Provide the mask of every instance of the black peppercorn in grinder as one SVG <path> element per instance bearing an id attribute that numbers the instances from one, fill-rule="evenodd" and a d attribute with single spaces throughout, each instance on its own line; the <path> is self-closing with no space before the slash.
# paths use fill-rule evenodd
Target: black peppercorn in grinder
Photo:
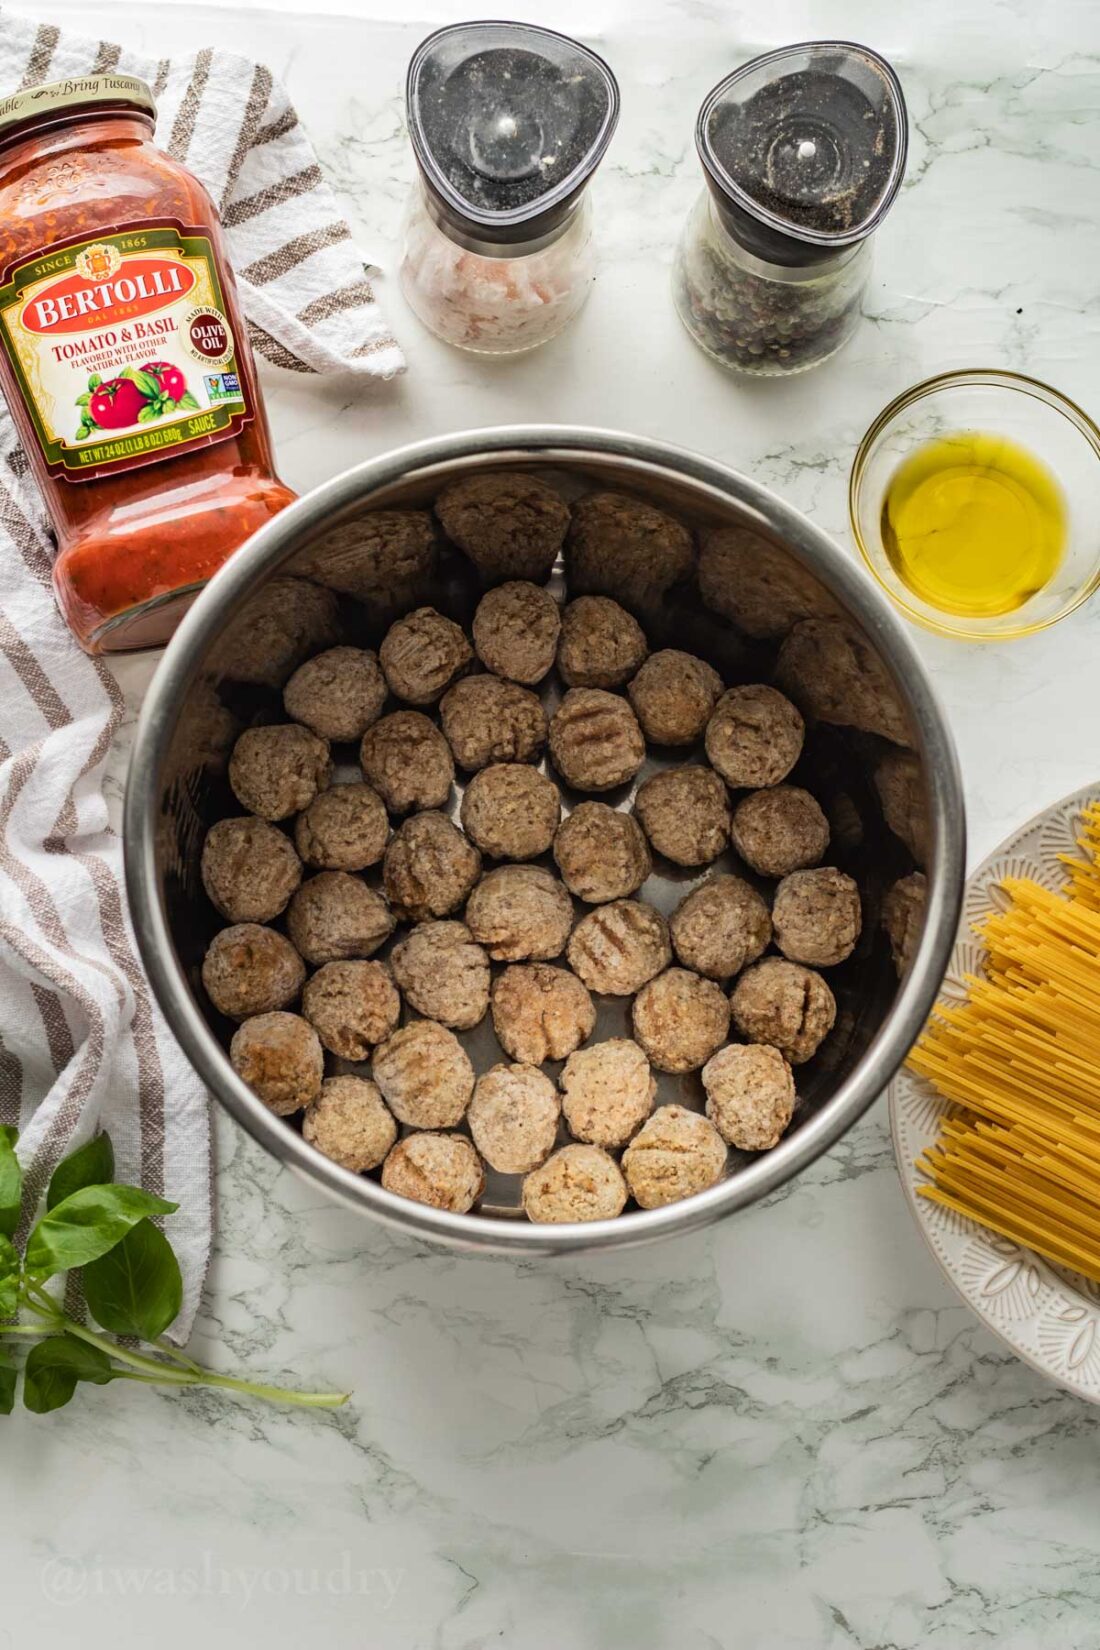
<path id="1" fill-rule="evenodd" d="M 892 67 L 868 47 L 827 40 L 782 48 L 743 65 L 712 90 L 699 111 L 695 137 L 708 189 L 686 229 L 677 260 L 675 294 L 680 315 L 698 342 L 725 365 L 756 372 L 791 372 L 818 363 L 839 348 L 854 327 L 870 267 L 870 238 L 891 207 L 904 173 L 907 145 L 906 109 L 902 90 Z"/>

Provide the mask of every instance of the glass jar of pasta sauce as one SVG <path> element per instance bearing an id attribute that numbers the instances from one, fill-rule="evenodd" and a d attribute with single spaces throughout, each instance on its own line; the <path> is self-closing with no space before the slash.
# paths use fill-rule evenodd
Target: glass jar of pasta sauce
<path id="1" fill-rule="evenodd" d="M 198 180 L 152 143 L 155 102 L 146 83 L 123 75 L 99 75 L 38 86 L 0 100 L 0 382 L 59 541 L 53 580 L 58 603 L 80 643 L 90 652 L 126 650 L 164 643 L 198 590 L 245 539 L 296 496 L 275 475 L 268 429 L 216 209 Z"/>

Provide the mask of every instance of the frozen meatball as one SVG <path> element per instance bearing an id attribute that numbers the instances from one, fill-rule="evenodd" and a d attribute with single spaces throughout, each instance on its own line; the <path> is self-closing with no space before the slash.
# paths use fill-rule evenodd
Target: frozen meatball
<path id="1" fill-rule="evenodd" d="M 384 615 L 399 610 L 425 592 L 436 563 L 436 534 L 430 515 L 422 510 L 374 510 L 329 532 L 295 557 L 294 568 L 332 590 L 364 602 L 376 612 Z"/>
<path id="2" fill-rule="evenodd" d="M 740 801 L 734 811 L 731 826 L 731 840 L 739 856 L 760 875 L 777 878 L 820 863 L 829 844 L 829 825 L 817 801 L 807 791 L 795 786 L 779 786 L 754 792 Z"/>
<path id="3" fill-rule="evenodd" d="M 706 1114 L 726 1142 L 743 1151 L 766 1151 L 777 1145 L 792 1118 L 796 1096 L 792 1068 L 774 1046 L 744 1044 L 726 1046 L 714 1055 L 703 1068 L 702 1079 L 706 1095 Z"/>
<path id="4" fill-rule="evenodd" d="M 342 645 L 322 653 L 302 664 L 290 679 L 284 691 L 284 706 L 290 719 L 306 726 L 321 738 L 336 742 L 358 740 L 380 715 L 386 698 L 386 683 L 374 652 Z"/>
<path id="5" fill-rule="evenodd" d="M 674 649 L 666 649 L 653 654 L 641 667 L 629 685 L 628 695 L 647 739 L 654 743 L 673 746 L 691 745 L 701 738 L 723 689 L 722 678 L 710 665 L 696 656 Z"/>
<path id="6" fill-rule="evenodd" d="M 612 1038 L 570 1055 L 561 1075 L 563 1115 L 572 1134 L 580 1141 L 610 1149 L 624 1146 L 651 1113 L 658 1086 L 642 1048 L 629 1038 Z"/>
<path id="7" fill-rule="evenodd" d="M 547 852 L 553 841 L 561 816 L 560 794 L 552 781 L 527 764 L 494 764 L 476 773 L 466 787 L 461 808 L 462 823 L 472 840 L 487 854 L 496 859 L 527 860 Z"/>
<path id="8" fill-rule="evenodd" d="M 234 680 L 281 688 L 296 668 L 310 656 L 339 642 L 343 634 L 341 605 L 332 592 L 313 579 L 280 574 L 252 591 L 241 603 L 214 646 L 219 672 L 232 664 L 236 655 L 241 653 L 240 670 L 231 672 Z"/>
<path id="9" fill-rule="evenodd" d="M 306 808 L 317 794 L 330 783 L 332 765 L 328 744 L 307 729 L 292 723 L 248 729 L 238 738 L 229 761 L 228 776 L 233 793 L 246 810 L 270 821 L 285 819 Z"/>
<path id="10" fill-rule="evenodd" d="M 527 581 L 511 581 L 488 592 L 479 603 L 472 624 L 473 643 L 478 657 L 489 672 L 530 687 L 541 681 L 554 663 L 561 623 L 559 606 L 547 590 Z"/>
<path id="11" fill-rule="evenodd" d="M 243 923 L 222 930 L 215 935 L 206 953 L 202 967 L 202 981 L 207 994 L 216 1009 L 227 1017 L 241 1020 L 285 1007 L 297 998 L 305 977 L 305 970 L 300 955 L 286 938 L 272 929 L 253 923 Z"/>
<path id="12" fill-rule="evenodd" d="M 378 792 L 389 810 L 398 814 L 423 809 L 437 809 L 446 804 L 454 778 L 454 765 L 448 743 L 437 727 L 422 712 L 400 711 L 384 717 L 367 730 L 360 747 L 360 759 L 365 777 Z"/>
<path id="13" fill-rule="evenodd" d="M 834 868 L 796 871 L 783 880 L 777 889 L 772 911 L 774 938 L 778 947 L 789 960 L 815 967 L 833 966 L 845 960 L 853 951 L 859 938 L 862 921 L 860 895 L 856 884 L 850 877 Z"/>
<path id="14" fill-rule="evenodd" d="M 484 1190 L 484 1171 L 476 1149 L 464 1135 L 425 1132 L 411 1135 L 395 1144 L 383 1164 L 381 1183 L 386 1190 L 432 1207 L 458 1213 L 468 1213 Z"/>
<path id="15" fill-rule="evenodd" d="M 675 863 L 686 866 L 696 866 L 712 862 L 728 846 L 730 825 L 730 803 L 725 785 L 710 768 L 697 765 L 684 765 L 655 774 L 641 785 L 635 799 L 634 810 L 653 848 Z"/>
<path id="16" fill-rule="evenodd" d="M 287 927 L 291 940 L 303 958 L 314 966 L 345 959 L 370 957 L 387 940 L 395 925 L 394 919 L 383 899 L 356 876 L 341 871 L 323 871 L 306 881 L 293 897 L 288 910 Z"/>
<path id="17" fill-rule="evenodd" d="M 645 881 L 652 871 L 652 859 L 645 835 L 634 818 L 603 803 L 586 801 L 578 805 L 557 830 L 553 845 L 554 857 L 563 880 L 573 894 L 593 905 L 631 896 Z"/>
<path id="18" fill-rule="evenodd" d="M 523 1207 L 529 1219 L 537 1223 L 561 1223 L 609 1219 L 620 1215 L 627 1199 L 627 1188 L 619 1167 L 608 1153 L 594 1145 L 572 1144 L 564 1147 L 526 1176 L 523 1185 Z"/>
<path id="19" fill-rule="evenodd" d="M 645 985 L 637 995 L 632 1007 L 634 1035 L 657 1070 L 680 1073 L 699 1069 L 724 1042 L 729 1032 L 730 1012 L 728 1000 L 718 984 L 682 968 L 672 967 Z"/>
<path id="20" fill-rule="evenodd" d="M 493 984 L 491 1002 L 493 1025 L 500 1046 L 515 1060 L 528 1065 L 542 1065 L 546 1060 L 563 1060 L 591 1036 L 597 1015 L 589 991 L 573 973 L 545 962 L 507 967 Z"/>
<path id="21" fill-rule="evenodd" d="M 302 878 L 301 860 L 287 836 L 275 826 L 253 815 L 218 821 L 208 832 L 202 849 L 201 874 L 203 885 L 215 908 L 231 922 L 268 922 L 280 915 Z"/>
<path id="22" fill-rule="evenodd" d="M 887 826 L 903 842 L 920 866 L 926 866 L 929 858 L 929 830 L 921 764 L 913 752 L 898 750 L 886 755 L 875 770 L 874 780 Z"/>
<path id="23" fill-rule="evenodd" d="M 482 947 L 473 941 L 469 928 L 460 921 L 434 921 L 420 924 L 393 948 L 391 959 L 394 975 L 409 1005 L 420 1015 L 458 1030 L 468 1030 L 480 1023 L 488 1009 L 491 978 L 488 958 Z"/>
<path id="24" fill-rule="evenodd" d="M 383 873 L 384 890 L 394 913 L 399 919 L 418 921 L 447 916 L 461 907 L 481 875 L 481 854 L 443 813 L 427 811 L 410 816 L 399 828 L 386 851 Z"/>
<path id="25" fill-rule="evenodd" d="M 631 996 L 672 961 L 668 927 L 664 918 L 650 906 L 639 901 L 621 900 L 600 906 L 581 919 L 568 942 L 567 960 L 576 974 L 590 990 L 606 995 Z"/>
<path id="26" fill-rule="evenodd" d="M 329 1078 L 322 1083 L 320 1095 L 307 1109 L 302 1124 L 303 1138 L 328 1158 L 354 1173 L 365 1173 L 381 1164 L 397 1138 L 397 1125 L 374 1082 L 357 1076 L 343 1075 Z"/>
<path id="27" fill-rule="evenodd" d="M 622 1165 L 630 1193 L 642 1209 L 651 1209 L 670 1204 L 708 1189 L 722 1177 L 727 1157 L 726 1144 L 709 1119 L 679 1105 L 666 1105 L 657 1109 L 631 1142 L 623 1156 Z"/>
<path id="28" fill-rule="evenodd" d="M 465 915 L 474 938 L 486 947 L 493 961 L 545 960 L 559 955 L 567 943 L 574 913 L 568 892 L 546 869 L 529 865 L 508 865 L 489 872 L 470 896 Z"/>
<path id="29" fill-rule="evenodd" d="M 463 1119 L 474 1088 L 474 1068 L 454 1033 L 432 1020 L 417 1020 L 396 1032 L 374 1052 L 373 1076 L 390 1108 L 400 1123 L 416 1129 L 437 1129 L 454 1127 Z"/>
<path id="30" fill-rule="evenodd" d="M 436 500 L 435 511 L 448 537 L 470 558 L 487 584 L 519 579 L 544 581 L 554 566 L 570 520 L 569 508 L 556 490 L 530 473 L 515 470 L 473 474 L 448 485 Z"/>
<path id="31" fill-rule="evenodd" d="M 371 1049 L 387 1039 L 396 1029 L 400 1018 L 401 1000 L 388 967 L 379 961 L 349 960 L 326 963 L 309 979 L 303 991 L 302 1013 L 313 1026 L 325 1047 L 338 1057 L 351 1061 L 362 1061 L 369 1057 Z"/>
<path id="32" fill-rule="evenodd" d="M 235 1032 L 230 1047 L 230 1060 L 235 1072 L 270 1110 L 280 1117 L 289 1116 L 315 1101 L 321 1091 L 324 1068 L 324 1057 L 320 1042 L 311 1026 L 298 1015 L 284 1012 L 267 1012 L 248 1019 Z"/>
<path id="33" fill-rule="evenodd" d="M 794 1066 L 810 1060 L 836 1023 L 836 1001 L 830 988 L 822 976 L 806 966 L 770 956 L 744 972 L 731 995 L 732 1019 L 739 1033 L 750 1043 L 773 1045 Z"/>
<path id="34" fill-rule="evenodd" d="M 574 688 L 569 690 L 551 719 L 549 736 L 551 759 L 568 786 L 581 791 L 606 791 L 633 779 L 645 760 L 646 748 L 641 729 L 627 701 L 609 692 L 593 689 Z"/>
<path id="35" fill-rule="evenodd" d="M 685 967 L 716 981 L 730 978 L 762 955 L 771 939 L 771 918 L 766 904 L 754 888 L 737 876 L 717 873 L 686 895 L 670 918 L 670 936 L 676 956 Z"/>
<path id="36" fill-rule="evenodd" d="M 215 645 L 211 662 L 215 672 L 235 681 L 281 689 L 294 670 L 311 655 L 337 642 L 341 632 L 339 603 L 332 592 L 302 578 L 284 577 L 272 579 L 246 599 Z"/>
<path id="37" fill-rule="evenodd" d="M 389 833 L 389 822 L 385 807 L 379 795 L 366 784 L 356 782 L 336 785 L 320 793 L 295 822 L 295 841 L 303 862 L 314 868 L 347 871 L 359 871 L 377 863 L 384 854 Z"/>
<path id="38" fill-rule="evenodd" d="M 681 523 L 643 500 L 614 492 L 595 492 L 575 503 L 565 552 L 570 588 L 578 593 L 606 593 L 642 604 L 651 604 L 692 571 L 694 557 L 691 536 Z"/>
<path id="39" fill-rule="evenodd" d="M 525 1174 L 543 1163 L 554 1148 L 560 1113 L 560 1099 L 552 1082 L 534 1067 L 522 1064 L 506 1065 L 500 1063 L 477 1079 L 468 1114 L 468 1126 L 479 1153 L 490 1166 L 504 1174 Z"/>
<path id="40" fill-rule="evenodd" d="M 910 966 L 922 933 L 927 893 L 926 876 L 916 871 L 896 881 L 885 896 L 882 913 L 882 924 L 890 943 L 893 960 L 900 978 L 905 974 Z"/>
<path id="41" fill-rule="evenodd" d="M 392 625 L 381 645 L 379 655 L 381 667 L 390 689 L 396 697 L 417 706 L 433 705 L 472 661 L 473 651 L 462 629 L 432 607 L 421 607 Z"/>
<path id="42" fill-rule="evenodd" d="M 779 638 L 801 620 L 817 615 L 835 606 L 814 577 L 800 567 L 792 555 L 744 527 L 719 527 L 702 534 L 698 566 L 698 581 L 703 601 L 708 608 L 733 621 L 747 636 L 760 639 Z"/>
<path id="43" fill-rule="evenodd" d="M 607 597 L 583 596 L 564 607 L 557 657 L 559 673 L 567 686 L 606 689 L 616 688 L 629 681 L 644 661 L 648 652 L 645 635 L 637 621 L 616 602 Z"/>
<path id="44" fill-rule="evenodd" d="M 443 730 L 459 767 L 474 772 L 492 763 L 536 761 L 547 740 L 547 716 L 538 698 L 529 690 L 493 675 L 476 675 L 460 681 L 445 696 L 440 707 Z"/>
<path id="45" fill-rule="evenodd" d="M 848 726 L 879 735 L 903 747 L 911 743 L 908 721 L 883 660 L 855 628 L 840 620 L 810 619 L 796 625 L 781 645 L 776 678 L 806 712 L 820 721 Z"/>
<path id="46" fill-rule="evenodd" d="M 705 746 L 709 762 L 731 787 L 755 789 L 779 784 L 789 774 L 801 754 L 805 732 L 803 720 L 795 706 L 778 691 L 764 684 L 750 684 L 731 689 L 719 699 L 706 729 Z"/>

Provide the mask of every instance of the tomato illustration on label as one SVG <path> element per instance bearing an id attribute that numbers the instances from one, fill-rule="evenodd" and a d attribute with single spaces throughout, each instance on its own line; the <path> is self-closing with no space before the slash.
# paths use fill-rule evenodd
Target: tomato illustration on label
<path id="1" fill-rule="evenodd" d="M 136 422 L 146 401 L 135 384 L 131 380 L 119 377 L 94 385 L 90 379 L 85 421 L 104 429 L 119 429 Z"/>
<path id="2" fill-rule="evenodd" d="M 187 386 L 184 374 L 178 366 L 163 361 L 143 362 L 142 371 L 157 379 L 162 394 L 179 402 L 187 392 Z"/>
<path id="3" fill-rule="evenodd" d="M 87 390 L 75 399 L 81 413 L 75 439 L 82 441 L 101 431 L 113 431 L 152 421 L 181 410 L 199 410 L 200 404 L 188 389 L 185 375 L 177 365 L 163 361 L 145 362 L 141 367 L 126 366 L 118 376 L 105 380 L 94 374 L 88 379 Z"/>

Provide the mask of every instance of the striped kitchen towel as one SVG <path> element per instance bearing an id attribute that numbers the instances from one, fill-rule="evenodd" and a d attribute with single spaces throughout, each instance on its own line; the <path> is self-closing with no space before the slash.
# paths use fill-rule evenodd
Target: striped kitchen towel
<path id="1" fill-rule="evenodd" d="M 106 757 L 126 709 L 110 670 L 78 649 L 53 603 L 50 580 L 52 546 L 41 505 L 9 419 L 0 402 L 0 965 L 0 1121 L 20 1127 L 19 1152 L 31 1192 L 41 1192 L 57 1159 L 104 1126 L 114 1138 L 119 1175 L 181 1204 L 169 1227 L 184 1272 L 184 1305 L 173 1334 L 187 1338 L 209 1257 L 212 1214 L 210 1128 L 206 1095 L 158 1013 L 139 963 L 125 903 L 120 839 L 111 827 L 103 787 Z M 375 301 L 364 266 L 287 96 L 263 67 L 210 50 L 185 61 L 155 63 L 116 46 L 71 36 L 0 12 L 0 91 L 117 68 L 151 81 L 158 99 L 158 140 L 200 177 L 219 204 L 255 347 L 265 360 L 297 371 L 391 376 L 403 369 L 403 359 Z"/>

